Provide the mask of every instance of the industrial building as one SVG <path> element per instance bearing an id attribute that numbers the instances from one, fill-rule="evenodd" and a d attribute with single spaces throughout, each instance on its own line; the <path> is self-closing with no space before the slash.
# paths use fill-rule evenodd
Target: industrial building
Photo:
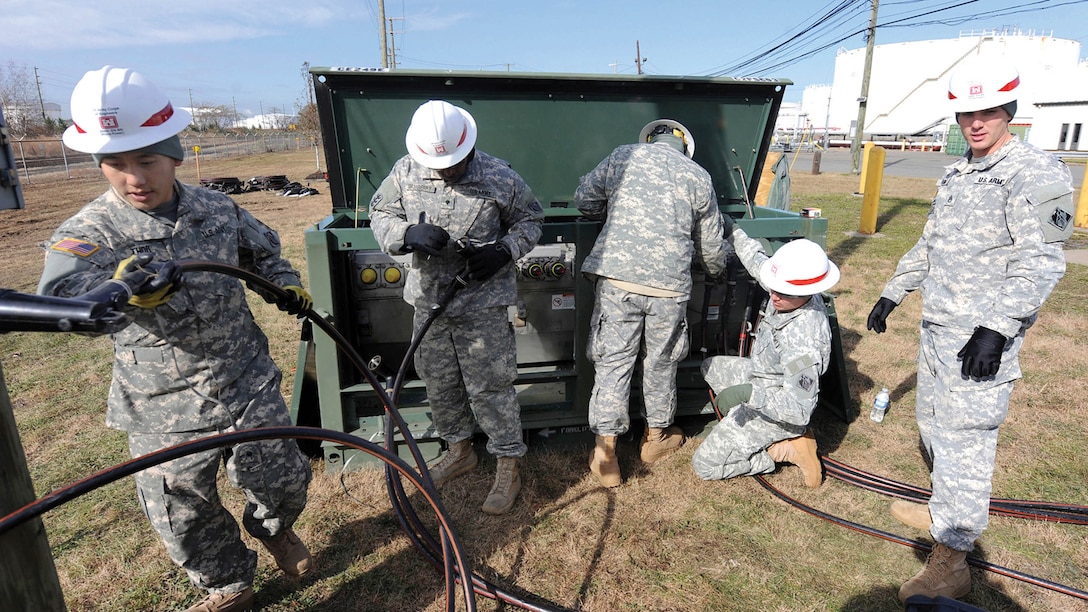
<path id="1" fill-rule="evenodd" d="M 957 38 L 874 45 L 869 80 L 863 140 L 902 147 L 952 150 L 959 135 L 954 117 L 946 105 L 948 77 L 963 60 L 974 55 L 1003 56 L 1015 62 L 1020 74 L 1022 94 L 1011 128 L 1030 143 L 1051 151 L 1088 151 L 1088 135 L 1082 135 L 1082 127 L 1088 123 L 1088 63 L 1080 61 L 1081 42 L 1058 38 L 1051 35 L 1013 29 L 964 32 Z M 783 104 L 776 126 L 776 143 L 789 147 L 827 140 L 828 146 L 848 146 L 854 138 L 865 70 L 866 48 L 841 50 L 836 55 L 833 83 L 805 87 L 800 104 Z"/>

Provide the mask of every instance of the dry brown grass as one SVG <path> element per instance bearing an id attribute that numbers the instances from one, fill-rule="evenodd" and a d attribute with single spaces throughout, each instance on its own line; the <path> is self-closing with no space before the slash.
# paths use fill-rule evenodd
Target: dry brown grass
<path id="1" fill-rule="evenodd" d="M 751 479 L 701 483 L 689 467 L 695 441 L 673 458 L 649 469 L 637 462 L 634 440 L 619 443 L 626 484 L 612 491 L 599 488 L 586 470 L 587 445 L 535 445 L 523 465 L 523 495 L 510 515 L 491 518 L 479 512 L 495 466 L 483 453 L 480 469 L 445 486 L 441 496 L 477 573 L 515 590 L 536 594 L 564 608 L 590 612 L 622 610 L 899 610 L 894 592 L 921 565 L 917 552 L 834 525 L 781 503 Z M 887 237 L 858 240 L 846 235 L 858 225 L 858 205 L 847 196 L 857 188 L 856 176 L 796 174 L 793 178 L 794 207 L 818 206 L 830 220 L 829 249 L 844 271 L 835 301 L 846 354 L 853 411 L 866 412 L 875 388 L 892 388 L 892 407 L 884 424 L 872 424 L 864 415 L 847 425 L 819 415 L 817 422 L 821 451 L 847 463 L 900 481 L 929 485 L 913 419 L 915 359 L 920 302 L 915 295 L 893 313 L 886 335 L 866 333 L 863 321 L 904 247 L 904 236 L 916 236 L 935 181 L 885 177 L 879 229 Z M 317 556 L 319 572 L 299 585 L 286 580 L 262 551 L 257 576 L 258 600 L 265 610 L 408 610 L 430 612 L 444 609 L 441 575 L 412 547 L 393 516 L 380 470 L 359 470 L 339 477 L 316 462 L 310 504 L 296 528 Z M 1086 333 L 1088 272 L 1072 266 L 1029 337 L 1023 356 L 1025 380 L 1016 386 L 1009 423 L 1002 428 L 994 495 L 1088 505 L 1084 407 L 1088 402 Z M 56 335 L 8 334 L 0 337 L 0 354 L 38 494 L 125 460 L 124 436 L 101 425 L 110 370 L 108 340 Z M 180 610 L 197 596 L 181 572 L 172 566 L 135 502 L 130 479 L 123 479 L 44 516 L 70 609 Z M 6 256 L 0 267 L 0 286 L 32 292 L 43 258 L 38 246 L 64 218 L 105 188 L 95 170 L 73 177 L 36 178 L 26 187 L 27 210 L 0 213 L 0 233 Z M 986 561 L 1087 590 L 1085 528 L 996 518 L 979 545 Z M 796 469 L 788 467 L 768 479 L 774 486 L 825 513 L 918 539 L 886 514 L 887 499 L 829 479 L 819 490 L 802 489 Z M 242 194 L 235 199 L 281 233 L 287 255 L 303 269 L 303 230 L 330 212 L 327 186 L 319 182 L 320 196 L 283 198 L 270 193 Z M 975 589 L 966 601 L 993 611 L 1088 610 L 1083 601 L 975 570 Z M 315 170 L 312 151 L 201 163 L 204 177 L 286 174 L 295 181 Z M 300 323 L 261 303 L 254 308 L 285 374 L 284 393 L 291 394 Z M 181 179 L 197 182 L 192 161 L 182 166 Z M 226 500 L 236 511 L 245 502 L 225 487 Z M 512 609 L 479 597 L 480 610 Z M 424 503 L 414 500 L 423 517 L 432 522 Z"/>

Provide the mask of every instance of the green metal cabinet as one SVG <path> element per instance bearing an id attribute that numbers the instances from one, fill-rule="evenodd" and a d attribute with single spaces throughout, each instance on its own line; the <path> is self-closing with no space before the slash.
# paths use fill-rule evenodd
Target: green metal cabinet
<path id="1" fill-rule="evenodd" d="M 371 197 L 396 160 L 405 154 L 404 135 L 415 108 L 429 99 L 443 99 L 470 110 L 480 128 L 476 147 L 505 160 L 526 180 L 545 209 L 544 235 L 535 250 L 519 261 L 518 304 L 510 309 L 518 344 L 518 393 L 525 432 L 585 431 L 594 370 L 583 351 L 593 302 L 593 285 L 578 272 L 599 231 L 599 223 L 583 219 L 571 201 L 579 179 L 617 146 L 635 141 L 643 125 L 657 118 L 672 118 L 690 128 L 696 141 L 695 160 L 710 172 L 721 208 L 753 237 L 764 239 L 770 248 L 802 236 L 825 245 L 828 220 L 752 205 L 787 80 L 758 79 L 419 71 L 312 68 L 333 203 L 329 216 L 307 230 L 305 238 L 308 273 L 316 310 L 324 313 L 382 379 L 397 371 L 410 343 L 411 309 L 399 296 L 411 259 L 381 254 L 369 227 L 367 209 Z M 306 325 L 291 409 L 296 422 L 352 433 L 379 443 L 383 440 L 384 409 L 378 395 L 326 334 Z M 698 371 L 704 356 L 737 353 L 744 308 L 752 290 L 742 266 L 735 265 L 735 284 L 713 283 L 694 269 L 695 286 L 689 308 L 692 351 L 678 368 L 679 416 L 713 413 L 706 387 Z M 411 375 L 404 386 L 398 408 L 426 452 L 439 450 L 422 383 Z M 847 399 L 841 346 L 833 315 L 835 358 L 821 391 L 821 403 L 844 419 Z M 345 469 L 357 455 L 332 443 L 320 447 L 330 470 Z M 641 402 L 637 383 L 632 391 L 633 414 Z"/>

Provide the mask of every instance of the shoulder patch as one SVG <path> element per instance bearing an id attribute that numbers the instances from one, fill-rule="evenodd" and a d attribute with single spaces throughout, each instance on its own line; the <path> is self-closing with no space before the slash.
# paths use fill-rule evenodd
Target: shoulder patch
<path id="1" fill-rule="evenodd" d="M 55 243 L 51 246 L 51 250 L 66 252 L 81 257 L 86 257 L 97 251 L 100 247 L 92 243 L 73 238 L 65 238 Z"/>
<path id="2" fill-rule="evenodd" d="M 1050 243 L 1067 240 L 1073 233 L 1074 212 L 1075 208 L 1072 191 L 1063 185 L 1055 184 L 1041 186 L 1028 195 L 1028 199 L 1036 208 L 1036 213 L 1042 229 L 1044 242 Z"/>

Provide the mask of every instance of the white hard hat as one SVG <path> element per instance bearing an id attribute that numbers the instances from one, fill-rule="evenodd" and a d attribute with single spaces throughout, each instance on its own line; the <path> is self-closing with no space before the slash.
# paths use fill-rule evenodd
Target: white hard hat
<path id="1" fill-rule="evenodd" d="M 829 260 L 824 251 L 819 245 L 809 239 L 796 239 L 781 246 L 775 252 L 761 267 L 759 273 L 761 284 L 768 289 L 780 294 L 798 296 L 816 295 L 829 289 L 837 283 L 840 277 L 840 272 L 837 266 Z"/>
<path id="2" fill-rule="evenodd" d="M 689 158 L 693 157 L 695 149 L 695 141 L 693 136 L 689 130 L 679 122 L 671 119 L 658 119 L 647 124 L 642 129 L 639 138 L 639 142 L 649 142 L 652 136 L 663 133 L 679 137 L 684 142 L 684 152 Z"/>
<path id="3" fill-rule="evenodd" d="M 987 58 L 976 56 L 962 62 L 950 77 L 948 87 L 948 98 L 953 112 L 957 113 L 978 111 L 1001 107 L 1018 99 L 1020 80 L 1017 69 L 1009 59 L 1003 56 L 992 56 Z"/>
<path id="4" fill-rule="evenodd" d="M 420 106 L 415 112 L 405 137 L 406 148 L 413 160 L 431 169 L 442 170 L 452 167 L 467 157 L 475 145 L 477 136 L 476 122 L 468 112 L 445 101 L 431 100 Z"/>
<path id="5" fill-rule="evenodd" d="M 169 99 L 149 80 L 141 74 L 129 69 L 106 66 L 101 69 L 87 72 L 75 86 L 71 99 L 72 125 L 63 132 L 63 143 L 73 150 L 96 154 L 110 154 L 137 150 L 162 141 L 181 132 L 192 121 L 192 114 L 182 109 L 173 107 Z"/>

